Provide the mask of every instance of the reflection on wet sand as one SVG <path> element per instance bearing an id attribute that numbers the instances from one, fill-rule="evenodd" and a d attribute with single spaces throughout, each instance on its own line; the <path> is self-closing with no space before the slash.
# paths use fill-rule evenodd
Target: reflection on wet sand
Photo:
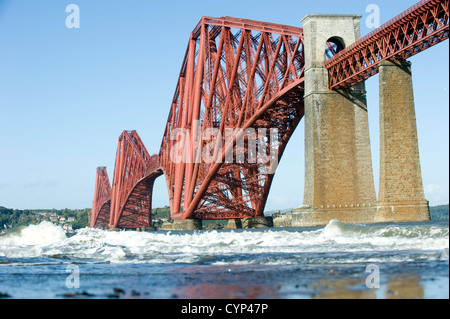
<path id="1" fill-rule="evenodd" d="M 419 299 L 424 298 L 424 290 L 420 283 L 420 277 L 417 275 L 413 275 L 404 274 L 400 275 L 391 276 L 386 286 L 385 299 Z"/>
<path id="2" fill-rule="evenodd" d="M 367 289 L 364 282 L 359 279 L 351 278 L 335 278 L 331 279 L 327 279 L 314 283 L 307 288 L 318 292 L 312 294 L 311 297 L 313 299 L 376 299 L 375 289 Z"/>
<path id="3" fill-rule="evenodd" d="M 310 289 L 316 292 L 311 295 L 311 299 L 374 299 L 378 298 L 393 299 L 419 299 L 424 298 L 424 289 L 421 284 L 420 276 L 416 275 L 400 274 L 390 276 L 387 282 L 379 288 L 369 289 L 365 283 L 365 279 L 355 278 L 333 278 L 321 280 L 308 286 L 309 290 Z M 379 289 L 381 289 L 385 294 L 379 294 Z"/>
<path id="4" fill-rule="evenodd" d="M 190 299 L 266 299 L 276 299 L 281 297 L 278 293 L 276 288 L 262 286 L 262 285 L 243 286 L 237 285 L 205 284 L 195 285 L 185 286 L 180 289 L 172 296 L 173 298 Z"/>
<path id="5" fill-rule="evenodd" d="M 188 266 L 179 272 L 185 274 L 182 287 L 177 290 L 173 293 L 172 298 L 187 299 L 273 299 L 282 298 L 279 292 L 279 286 L 274 286 L 268 285 L 257 279 L 256 273 L 246 267 L 240 266 L 229 267 L 227 266 Z M 249 276 L 242 278 L 241 270 L 245 272 L 245 268 L 249 272 Z"/>
<path id="6" fill-rule="evenodd" d="M 380 288 L 368 288 L 366 283 L 367 273 L 355 269 L 350 272 L 348 268 L 343 271 L 333 270 L 321 277 L 295 276 L 288 282 L 281 276 L 275 276 L 280 280 L 272 280 L 266 281 L 267 277 L 249 270 L 246 277 L 242 277 L 242 271 L 247 267 L 237 267 L 233 268 L 208 266 L 204 268 L 192 266 L 179 271 L 184 275 L 180 287 L 172 294 L 171 298 L 192 299 L 282 299 L 289 295 L 298 298 L 325 299 L 415 299 L 424 298 L 425 292 L 423 285 L 427 281 L 416 274 L 381 275 Z"/>

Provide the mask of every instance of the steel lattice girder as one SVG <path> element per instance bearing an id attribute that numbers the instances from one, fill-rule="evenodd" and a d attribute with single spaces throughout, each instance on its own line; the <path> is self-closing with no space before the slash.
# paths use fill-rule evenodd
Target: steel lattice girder
<path id="1" fill-rule="evenodd" d="M 159 168 L 159 155 L 150 156 L 136 131 L 124 131 L 120 137 L 117 151 L 111 198 L 111 204 L 110 225 L 114 228 L 142 228 L 151 226 L 151 198 L 153 186 L 153 181 L 162 174 Z"/>
<path id="2" fill-rule="evenodd" d="M 236 142 L 244 135 L 247 129 L 277 129 L 277 156 L 280 160 L 287 143 L 304 114 L 303 95 L 304 67 L 303 32 L 301 28 L 229 17 L 221 18 L 204 17 L 191 34 L 172 103 L 159 154 L 150 157 L 136 131 L 125 131 L 119 139 L 112 189 L 108 189 L 109 181 L 105 169 L 98 169 L 97 175 L 91 225 L 105 228 L 104 216 L 110 210 L 109 226 L 125 228 L 147 227 L 151 225 L 151 199 L 154 180 L 164 172 L 168 188 L 172 218 L 224 219 L 262 216 L 274 173 L 268 173 L 268 163 L 238 162 L 235 154 L 231 162 L 224 161 L 228 153 L 237 151 Z M 388 59 L 405 59 L 448 38 L 449 0 L 424 0 L 331 58 L 325 64 L 329 71 L 330 87 L 336 89 L 353 85 L 375 74 L 380 61 Z M 213 128 L 218 129 L 221 135 L 213 149 L 217 160 L 206 164 L 199 155 L 208 142 L 202 133 Z M 189 137 L 185 149 L 188 161 L 174 162 L 171 158 L 172 149 L 179 141 L 173 138 L 175 132 L 181 128 Z M 224 138 L 224 130 L 241 128 L 231 141 Z M 248 138 L 244 143 L 244 159 L 249 158 Z M 263 148 L 268 149 L 273 147 L 266 138 Z M 327 52 L 334 52 L 335 48 L 330 45 Z"/>
<path id="3" fill-rule="evenodd" d="M 329 71 L 330 89 L 337 89 L 349 87 L 370 77 L 378 72 L 378 63 L 384 60 L 404 60 L 449 38 L 449 0 L 423 0 L 412 7 L 334 56 L 325 62 L 325 66 Z"/>
<path id="4" fill-rule="evenodd" d="M 111 187 L 106 168 L 104 167 L 97 168 L 95 187 L 94 194 L 93 207 L 91 211 L 91 228 L 107 228 L 109 224 L 110 213 L 111 191 Z"/>
<path id="5" fill-rule="evenodd" d="M 243 132 L 250 128 L 278 128 L 278 158 L 282 156 L 285 146 L 303 115 L 303 79 L 304 73 L 303 30 L 299 28 L 236 18 L 214 18 L 204 17 L 192 32 L 178 81 L 160 152 L 161 165 L 166 175 L 171 205 L 172 218 L 191 218 L 214 219 L 262 216 L 272 180 L 274 174 L 266 174 L 268 163 L 223 163 L 227 152 L 235 150 L 237 137 L 230 144 L 223 138 L 225 130 L 241 128 Z M 207 142 L 203 137 L 203 132 L 214 127 L 222 134 L 220 141 L 223 147 L 217 148 L 219 161 L 205 163 L 199 154 Z M 172 136 L 177 129 L 188 130 L 190 140 L 187 160 L 178 164 L 172 161 L 170 153 L 176 142 Z M 194 136 L 201 136 L 195 149 Z M 269 148 L 268 140 L 263 147 Z M 248 149 L 243 157 L 248 158 Z"/>

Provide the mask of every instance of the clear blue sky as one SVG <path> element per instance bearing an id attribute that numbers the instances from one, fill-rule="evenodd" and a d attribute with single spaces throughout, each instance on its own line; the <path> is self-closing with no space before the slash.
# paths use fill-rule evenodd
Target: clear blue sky
<path id="1" fill-rule="evenodd" d="M 239 0 L 216 1 L 80 0 L 0 0 L 0 206 L 20 209 L 45 208 L 84 208 L 92 206 L 96 166 L 107 166 L 112 180 L 118 138 L 123 130 L 137 130 L 150 153 L 158 151 L 189 35 L 202 16 L 232 16 L 297 26 L 301 26 L 300 19 L 311 13 L 362 14 L 362 36 L 372 31 L 365 26 L 367 4 L 379 5 L 382 24 L 417 2 L 410 0 L 293 1 Z M 448 91 L 449 85 L 448 40 L 412 58 L 418 128 L 423 177 L 426 194 L 432 205 L 449 203 L 449 102 Z M 266 210 L 299 207 L 303 199 L 304 177 L 304 127 L 302 123 L 289 144 L 276 176 Z M 378 75 L 366 81 L 375 183 L 378 189 L 379 162 Z M 66 6 L 72 3 L 80 6 L 80 29 L 66 29 Z M 168 199 L 164 178 L 160 178 L 155 185 L 154 207 L 168 205 Z"/>

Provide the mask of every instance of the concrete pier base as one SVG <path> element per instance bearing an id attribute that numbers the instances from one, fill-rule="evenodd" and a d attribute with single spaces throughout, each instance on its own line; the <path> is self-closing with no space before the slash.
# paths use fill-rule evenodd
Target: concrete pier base
<path id="1" fill-rule="evenodd" d="M 227 225 L 226 229 L 242 229 L 242 223 L 241 219 L 230 219 L 227 221 Z"/>
<path id="2" fill-rule="evenodd" d="M 173 221 L 171 230 L 174 231 L 188 231 L 201 230 L 202 228 L 202 221 L 200 220 L 196 220 L 190 219 L 188 220 L 175 220 Z"/>
<path id="3" fill-rule="evenodd" d="M 398 203 L 378 203 L 377 210 L 375 218 L 375 222 L 406 222 L 429 221 L 430 219 L 429 201 L 413 201 L 409 202 L 403 201 Z"/>
<path id="4" fill-rule="evenodd" d="M 272 228 L 273 226 L 273 218 L 271 217 L 256 217 L 252 218 L 246 218 L 242 219 L 242 228 L 246 229 L 255 228 Z"/>
<path id="5" fill-rule="evenodd" d="M 326 226 L 332 220 L 336 219 L 346 224 L 364 224 L 373 223 L 376 210 L 376 206 L 367 206 L 369 207 L 344 208 L 321 210 L 316 210 L 304 207 L 292 210 L 292 227 L 303 227 Z"/>
<path id="6" fill-rule="evenodd" d="M 273 218 L 271 217 L 256 217 L 254 218 L 253 219 L 253 228 L 272 228 L 273 226 Z"/>
<path id="7" fill-rule="evenodd" d="M 172 230 L 172 222 L 168 221 L 163 222 L 162 225 L 157 229 L 160 231 L 167 231 Z"/>
<path id="8" fill-rule="evenodd" d="M 150 232 L 155 231 L 155 228 L 153 227 L 141 227 L 143 228 L 138 228 L 134 231 L 139 232 Z"/>
<path id="9" fill-rule="evenodd" d="M 274 227 L 291 227 L 292 225 L 292 214 L 284 214 L 280 216 L 279 217 L 273 218 L 273 223 Z"/>

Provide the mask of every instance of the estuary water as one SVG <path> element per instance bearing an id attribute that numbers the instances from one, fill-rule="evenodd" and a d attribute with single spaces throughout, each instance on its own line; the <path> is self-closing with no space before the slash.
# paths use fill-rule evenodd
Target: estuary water
<path id="1" fill-rule="evenodd" d="M 60 227 L 47 222 L 22 228 L 0 236 L 0 298 L 78 298 L 213 299 L 296 299 L 331 298 L 449 298 L 449 222 L 406 223 L 402 224 L 348 225 L 334 219 L 326 227 L 184 232 L 141 232 L 127 231 L 115 232 L 83 228 L 69 238 Z"/>

